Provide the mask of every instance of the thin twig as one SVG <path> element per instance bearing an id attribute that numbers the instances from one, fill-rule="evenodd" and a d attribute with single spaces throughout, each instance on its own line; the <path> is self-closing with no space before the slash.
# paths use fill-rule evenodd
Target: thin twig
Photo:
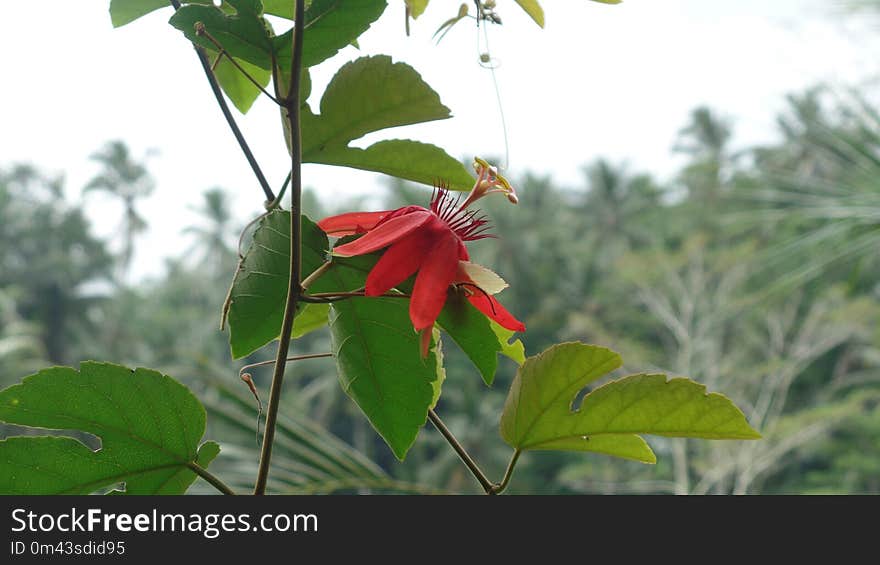
<path id="1" fill-rule="evenodd" d="M 484 490 L 487 495 L 495 495 L 495 485 L 490 481 L 447 427 L 433 409 L 429 409 L 428 416 L 434 426 L 452 447 L 456 452 L 461 460 L 468 468 Z"/>
<path id="2" fill-rule="evenodd" d="M 302 281 L 302 288 L 305 292 L 317 279 L 328 271 L 334 264 L 332 260 L 328 260 L 319 267 L 307 277 Z"/>
<path id="3" fill-rule="evenodd" d="M 286 361 L 297 361 L 311 359 L 332 357 L 332 353 L 318 353 L 314 354 L 309 354 L 287 357 Z M 245 371 L 255 367 L 270 365 L 276 363 L 276 359 L 269 360 L 246 365 L 240 370 L 240 375 Z"/>
<path id="4" fill-rule="evenodd" d="M 191 461 L 187 463 L 187 467 L 203 478 L 206 481 L 213 486 L 219 491 L 227 495 L 235 495 L 236 493 L 227 485 L 221 480 L 196 462 Z"/>
<path id="5" fill-rule="evenodd" d="M 291 66 L 291 84 L 287 95 L 283 97 L 285 114 L 289 124 L 291 157 L 290 271 L 286 303 L 269 398 L 264 435 L 257 477 L 254 489 L 255 496 L 265 494 L 268 477 L 278 411 L 288 350 L 291 339 L 294 318 L 299 297 L 302 293 L 301 280 L 302 276 L 301 259 L 301 201 L 302 189 L 301 168 L 300 91 L 304 18 L 304 0 L 296 0 L 294 30 Z"/>
<path id="6" fill-rule="evenodd" d="M 268 201 L 273 201 L 275 196 L 235 120 L 227 104 L 215 75 L 211 69 L 211 64 L 203 48 L 197 45 L 193 44 L 199 60 L 219 106 L 240 147 L 255 175 Z M 182 6 L 178 0 L 169 0 L 176 11 Z"/>
<path id="7" fill-rule="evenodd" d="M 503 478 L 501 482 L 493 485 L 493 494 L 499 494 L 505 490 L 512 476 L 513 471 L 521 453 L 520 449 L 516 449 L 511 457 Z"/>
<path id="8" fill-rule="evenodd" d="M 300 298 L 303 302 L 318 303 L 331 303 L 358 297 L 362 297 L 366 296 L 365 291 L 353 291 L 349 292 L 334 292 L 307 294 L 302 295 Z M 375 297 L 390 298 L 411 298 L 411 294 L 399 293 L 385 293 Z"/>

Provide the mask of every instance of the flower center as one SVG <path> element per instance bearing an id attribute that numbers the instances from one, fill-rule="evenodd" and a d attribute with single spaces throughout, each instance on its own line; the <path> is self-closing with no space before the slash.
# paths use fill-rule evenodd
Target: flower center
<path id="1" fill-rule="evenodd" d="M 453 197 L 443 184 L 436 186 L 431 203 L 431 211 L 437 215 L 462 241 L 472 241 L 494 236 L 487 233 L 490 227 L 488 220 L 485 215 L 478 215 L 479 210 L 468 210 L 461 202 L 461 195 Z"/>

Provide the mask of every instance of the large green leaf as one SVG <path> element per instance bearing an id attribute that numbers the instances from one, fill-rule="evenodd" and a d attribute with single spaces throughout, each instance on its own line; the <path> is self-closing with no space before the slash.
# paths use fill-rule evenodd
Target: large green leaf
<path id="1" fill-rule="evenodd" d="M 438 379 L 442 381 L 442 371 L 433 348 L 425 359 L 421 358 L 418 337 L 409 318 L 408 300 L 395 298 L 356 298 L 335 303 L 331 306 L 330 321 L 333 354 L 336 360 L 340 382 L 344 390 L 358 405 L 398 458 L 402 460 L 414 442 L 420 429 L 426 422 L 428 409 L 435 403 L 439 393 Z M 341 266 L 332 269 L 323 276 L 338 288 L 357 288 L 363 286 L 365 278 L 363 271 Z"/>
<path id="2" fill-rule="evenodd" d="M 278 337 L 281 329 L 290 273 L 290 215 L 288 211 L 275 210 L 264 217 L 259 223 L 249 247 L 233 280 L 228 318 L 230 330 L 230 345 L 232 356 L 237 359 L 250 354 Z M 304 277 L 309 275 L 324 263 L 329 245 L 326 235 L 310 220 L 303 215 L 302 224 L 302 234 L 303 238 L 301 264 Z M 298 310 L 294 325 L 294 335 L 303 335 L 307 329 L 315 329 L 320 326 L 320 308 L 304 308 L 310 314 L 300 322 L 304 311 L 302 307 Z M 321 277 L 310 290 L 317 292 L 337 289 L 325 289 Z"/>
<path id="3" fill-rule="evenodd" d="M 553 449 L 592 451 L 653 463 L 655 459 L 649 447 L 635 434 L 651 434 L 678 437 L 695 437 L 713 439 L 755 439 L 761 436 L 750 427 L 741 411 L 728 398 L 716 393 L 707 394 L 704 385 L 682 378 L 667 380 L 665 375 L 635 375 L 613 381 L 590 392 L 578 408 L 574 401 L 585 386 L 621 366 L 620 356 L 605 348 L 577 343 L 566 343 L 553 346 L 539 355 L 528 358 L 519 371 L 511 387 L 501 420 L 501 434 L 507 443 L 520 450 Z"/>
<path id="4" fill-rule="evenodd" d="M 74 430 L 95 435 L 101 442 L 101 449 L 93 451 L 75 439 L 67 437 L 13 437 L 0 442 L 0 492 L 7 494 L 86 494 L 123 482 L 128 494 L 182 494 L 197 477 L 191 465 L 206 467 L 219 452 L 219 448 L 213 441 L 198 446 L 205 430 L 205 409 L 187 388 L 169 377 L 148 369 L 131 370 L 122 366 L 93 362 L 83 362 L 79 371 L 65 367 L 50 368 L 25 378 L 22 383 L 0 391 L 0 422 L 50 429 Z"/>
<path id="5" fill-rule="evenodd" d="M 359 58 L 343 66 L 330 82 L 320 102 L 320 115 L 314 114 L 308 105 L 304 105 L 302 113 L 303 162 L 348 166 L 388 174 L 429 185 L 441 179 L 449 183 L 450 189 L 469 190 L 474 180 L 462 164 L 437 147 L 408 140 L 393 140 L 379 142 L 365 149 L 350 148 L 349 143 L 367 134 L 389 128 L 450 118 L 450 111 L 441 103 L 438 95 L 421 78 L 413 68 L 403 63 L 394 63 L 388 55 Z"/>

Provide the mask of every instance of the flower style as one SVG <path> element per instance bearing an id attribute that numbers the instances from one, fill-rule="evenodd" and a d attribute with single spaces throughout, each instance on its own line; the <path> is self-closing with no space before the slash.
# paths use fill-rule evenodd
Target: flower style
<path id="1" fill-rule="evenodd" d="M 473 306 L 505 328 L 514 331 L 525 331 L 525 326 L 511 314 L 492 296 L 508 285 L 490 270 L 470 262 L 465 242 L 491 237 L 485 217 L 467 208 L 475 201 L 490 193 L 504 193 L 513 204 L 517 202 L 515 191 L 505 178 L 485 161 L 477 157 L 473 165 L 479 177 L 463 205 L 442 186 L 436 189 L 429 209 L 413 205 L 387 211 L 347 213 L 322 219 L 317 225 L 330 236 L 365 234 L 358 239 L 335 248 L 332 254 L 342 257 L 357 256 L 388 248 L 367 276 L 365 296 L 380 296 L 417 272 L 409 308 L 410 320 L 421 337 L 421 353 L 425 357 L 431 340 L 431 330 L 445 303 L 450 285 L 461 290 Z"/>

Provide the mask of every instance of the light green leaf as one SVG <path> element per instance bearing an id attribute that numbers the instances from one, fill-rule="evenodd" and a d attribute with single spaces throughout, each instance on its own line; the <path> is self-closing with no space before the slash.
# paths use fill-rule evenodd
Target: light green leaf
<path id="1" fill-rule="evenodd" d="M 440 365 L 434 347 L 425 359 L 421 358 L 418 338 L 409 317 L 407 300 L 394 298 L 356 298 L 331 304 L 330 325 L 333 351 L 337 364 L 338 374 L 343 390 L 355 401 L 398 458 L 402 461 L 427 419 L 427 412 L 439 396 Z M 327 278 L 338 288 L 357 288 L 364 285 L 365 276 L 364 272 L 340 266 L 330 269 L 322 279 Z"/>
<path id="2" fill-rule="evenodd" d="M 261 93 L 260 89 L 238 69 L 224 56 L 215 67 L 215 74 L 222 89 L 240 112 L 247 113 Z M 237 63 L 255 80 L 265 89 L 271 80 L 271 72 L 253 65 L 245 61 L 236 59 Z M 215 51 L 205 50 L 210 61 L 214 61 L 218 55 Z"/>
<path id="3" fill-rule="evenodd" d="M 243 261 L 233 280 L 228 318 L 230 330 L 230 345 L 232 356 L 237 359 L 250 354 L 278 337 L 281 328 L 290 272 L 290 215 L 288 211 L 277 210 L 270 213 L 260 221 Z M 302 227 L 303 243 L 301 262 L 304 276 L 309 275 L 324 263 L 329 244 L 326 235 L 310 220 L 303 215 Z M 294 334 L 303 335 L 315 328 L 316 318 L 320 309 L 310 309 L 299 308 L 294 324 Z M 320 278 L 312 288 L 313 292 L 324 292 Z M 310 311 L 309 317 L 300 322 L 300 318 L 306 310 Z"/>
<path id="4" fill-rule="evenodd" d="M 518 365 L 522 365 L 525 361 L 525 349 L 522 341 L 518 339 L 511 341 L 512 337 L 516 332 L 507 329 L 492 320 L 488 321 L 497 338 L 501 347 L 500 353 L 515 361 Z"/>
<path id="5" fill-rule="evenodd" d="M 213 442 L 198 445 L 205 431 L 205 409 L 187 388 L 169 377 L 148 369 L 131 370 L 122 366 L 93 362 L 83 362 L 79 371 L 65 367 L 50 368 L 25 378 L 22 383 L 0 391 L 0 422 L 41 428 L 72 430 L 94 434 L 101 442 L 100 450 L 93 451 L 75 439 L 66 437 L 12 437 L 0 442 L 0 492 L 8 494 L 87 494 L 124 481 L 127 494 L 182 494 L 197 477 L 189 467 L 194 461 L 205 468 L 220 450 Z"/>
<path id="6" fill-rule="evenodd" d="M 312 303 L 305 304 L 296 317 L 292 335 L 293 339 L 297 339 L 321 328 L 327 326 L 328 322 L 329 308 L 329 304 L 317 304 Z"/>
<path id="7" fill-rule="evenodd" d="M 574 401 L 583 387 L 621 366 L 620 356 L 605 348 L 577 343 L 566 343 L 553 346 L 539 355 L 526 359 L 511 387 L 501 420 L 501 432 L 505 442 L 518 449 L 577 449 L 636 459 L 651 463 L 655 460 L 647 446 L 640 446 L 635 434 L 648 434 L 716 439 L 755 439 L 761 436 L 749 426 L 740 410 L 727 398 L 717 393 L 707 394 L 703 385 L 687 379 L 679 378 L 667 381 L 665 375 L 635 375 L 611 382 L 590 392 L 578 408 Z"/>
<path id="8" fill-rule="evenodd" d="M 544 12 L 537 0 L 515 0 L 520 6 L 540 27 L 544 28 Z"/>
<path id="9" fill-rule="evenodd" d="M 412 19 L 416 19 L 423 14 L 430 0 L 405 0 L 406 5 L 409 9 L 409 15 Z"/>
<path id="10" fill-rule="evenodd" d="M 404 63 L 393 63 L 389 56 L 372 56 L 358 59 L 343 66 L 329 83 L 320 103 L 320 115 L 314 114 L 307 104 L 303 106 L 302 117 L 303 162 L 350 166 L 393 175 L 413 181 L 431 185 L 440 177 L 456 190 L 470 190 L 474 179 L 462 165 L 438 148 L 429 145 L 403 140 L 382 141 L 365 149 L 350 148 L 349 143 L 369 133 L 389 128 L 450 118 L 449 109 L 442 105 L 438 95 L 424 82 L 416 71 Z"/>

